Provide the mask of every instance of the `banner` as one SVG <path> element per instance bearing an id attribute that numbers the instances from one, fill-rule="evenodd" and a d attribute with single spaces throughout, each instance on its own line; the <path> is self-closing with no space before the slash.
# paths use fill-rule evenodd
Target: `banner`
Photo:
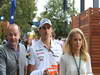
<path id="1" fill-rule="evenodd" d="M 16 6 L 16 0 L 11 0 L 11 4 L 10 13 L 10 24 L 13 24 L 14 22 L 14 18 Z"/>

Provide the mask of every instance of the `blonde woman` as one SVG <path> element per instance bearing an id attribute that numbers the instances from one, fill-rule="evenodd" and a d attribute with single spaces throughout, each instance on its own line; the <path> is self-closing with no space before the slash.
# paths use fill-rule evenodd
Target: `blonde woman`
<path id="1" fill-rule="evenodd" d="M 64 54 L 61 58 L 60 67 L 60 75 L 93 75 L 92 73 L 91 62 L 90 57 L 88 51 L 87 43 L 84 35 L 82 31 L 78 28 L 73 28 L 75 29 L 72 29 L 68 36 L 68 37 L 65 43 L 63 48 L 64 52 Z"/>

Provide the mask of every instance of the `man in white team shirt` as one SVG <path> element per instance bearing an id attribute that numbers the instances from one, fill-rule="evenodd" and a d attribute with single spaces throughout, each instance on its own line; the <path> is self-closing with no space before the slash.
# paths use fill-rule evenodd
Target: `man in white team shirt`
<path id="1" fill-rule="evenodd" d="M 32 53 L 32 55 L 30 57 L 28 68 L 28 75 L 56 75 L 58 72 L 58 66 L 59 60 L 62 54 L 62 50 L 61 45 L 56 43 L 57 42 L 54 42 L 52 38 L 52 34 L 53 30 L 52 25 L 50 20 L 46 18 L 45 18 L 40 21 L 39 32 L 41 36 L 40 40 L 37 41 L 30 49 Z"/>

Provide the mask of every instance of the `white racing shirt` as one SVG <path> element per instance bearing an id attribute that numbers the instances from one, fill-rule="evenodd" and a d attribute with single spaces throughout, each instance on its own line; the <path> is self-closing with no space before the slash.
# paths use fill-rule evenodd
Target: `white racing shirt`
<path id="1" fill-rule="evenodd" d="M 59 44 L 58 44 L 52 40 L 51 42 L 51 46 L 50 50 L 47 49 L 41 40 L 37 41 L 35 45 L 30 48 L 30 49 L 32 53 L 31 58 L 30 56 L 29 64 L 36 65 L 37 69 L 38 70 L 34 70 L 30 75 L 43 75 L 43 71 L 46 69 L 49 69 L 49 71 L 54 71 L 58 70 L 54 68 L 58 65 L 58 64 L 61 56 L 63 52 L 62 51 L 61 45 Z"/>

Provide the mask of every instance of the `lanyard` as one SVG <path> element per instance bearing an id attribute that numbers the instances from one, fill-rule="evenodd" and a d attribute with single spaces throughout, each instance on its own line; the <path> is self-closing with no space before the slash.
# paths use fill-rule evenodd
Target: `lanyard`
<path id="1" fill-rule="evenodd" d="M 74 55 L 72 51 L 72 55 L 75 63 L 77 69 L 78 75 L 80 75 L 80 71 L 81 61 L 81 51 L 80 53 L 79 64 L 79 65 L 78 67 L 78 63 L 77 63 Z"/>

